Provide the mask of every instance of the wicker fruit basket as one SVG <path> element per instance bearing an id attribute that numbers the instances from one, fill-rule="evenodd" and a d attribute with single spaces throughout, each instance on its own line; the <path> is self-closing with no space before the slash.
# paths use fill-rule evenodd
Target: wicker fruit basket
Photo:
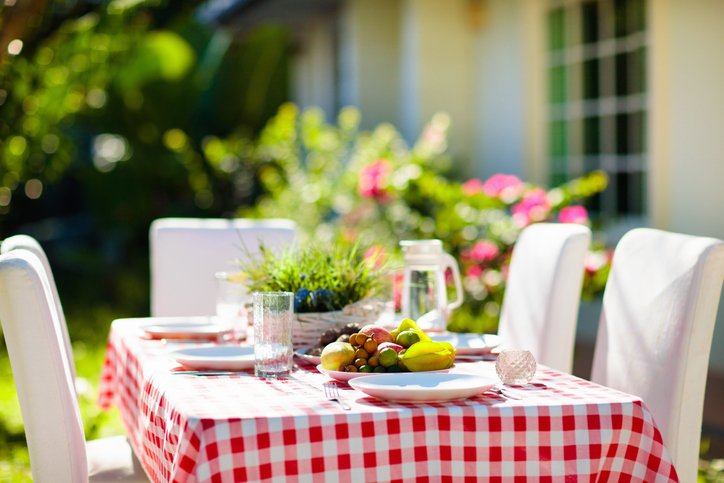
<path id="1" fill-rule="evenodd" d="M 356 323 L 362 326 L 377 321 L 384 308 L 384 303 L 377 301 L 364 300 L 353 304 L 347 305 L 343 310 L 326 312 L 296 313 L 292 334 L 293 349 L 317 345 L 322 334 L 329 329 L 340 329 L 348 324 Z"/>

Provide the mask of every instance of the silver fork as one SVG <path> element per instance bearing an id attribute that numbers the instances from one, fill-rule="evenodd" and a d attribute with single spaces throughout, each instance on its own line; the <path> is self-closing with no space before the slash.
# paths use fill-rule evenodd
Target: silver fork
<path id="1" fill-rule="evenodd" d="M 328 382 L 323 384 L 325 396 L 328 400 L 337 402 L 344 410 L 351 410 L 350 406 L 341 399 L 337 385 L 333 383 Z"/>
<path id="2" fill-rule="evenodd" d="M 502 386 L 500 385 L 499 385 L 492 388 L 492 391 L 497 394 L 509 399 L 518 400 L 524 399 L 520 396 L 513 394 Z"/>

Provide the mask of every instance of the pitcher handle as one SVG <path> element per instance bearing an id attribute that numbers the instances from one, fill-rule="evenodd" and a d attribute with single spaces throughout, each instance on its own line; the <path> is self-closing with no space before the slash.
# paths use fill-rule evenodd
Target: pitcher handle
<path id="1" fill-rule="evenodd" d="M 447 305 L 448 314 L 452 310 L 461 306 L 463 301 L 463 292 L 461 278 L 458 264 L 455 258 L 449 254 L 443 254 L 443 259 L 445 263 L 446 268 L 450 267 L 453 273 L 453 277 L 456 291 L 456 297 L 455 301 Z"/>

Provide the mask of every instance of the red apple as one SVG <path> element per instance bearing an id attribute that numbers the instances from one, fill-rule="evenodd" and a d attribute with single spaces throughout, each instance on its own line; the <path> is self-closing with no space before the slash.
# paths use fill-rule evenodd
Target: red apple
<path id="1" fill-rule="evenodd" d="M 373 338 L 378 345 L 387 342 L 393 342 L 392 336 L 388 330 L 378 325 L 371 324 L 365 326 L 360 329 L 359 333 L 363 334 L 369 337 Z"/>
<path id="2" fill-rule="evenodd" d="M 386 348 L 391 348 L 397 352 L 398 354 L 405 348 L 400 345 L 396 343 L 392 342 L 385 342 L 379 345 L 376 353 L 379 354 L 380 351 Z"/>

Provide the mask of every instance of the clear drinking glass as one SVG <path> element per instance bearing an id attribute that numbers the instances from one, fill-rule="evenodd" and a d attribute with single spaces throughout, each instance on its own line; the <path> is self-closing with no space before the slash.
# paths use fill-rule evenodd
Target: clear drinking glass
<path id="1" fill-rule="evenodd" d="M 246 306 L 250 299 L 250 296 L 243 282 L 234 274 L 226 272 L 217 272 L 215 276 L 217 284 L 216 299 L 216 315 L 234 329 L 239 340 L 247 337 L 248 316 Z"/>
<path id="2" fill-rule="evenodd" d="M 290 292 L 255 292 L 253 296 L 254 330 L 255 375 L 262 377 L 281 377 L 291 374 L 293 350 L 292 343 L 293 302 L 294 294 Z"/>
<path id="3" fill-rule="evenodd" d="M 496 362 L 496 371 L 503 384 L 510 385 L 524 385 L 530 382 L 534 376 L 536 371 L 536 362 L 534 357 L 530 351 L 524 350 L 504 350 L 498 356 Z"/>

